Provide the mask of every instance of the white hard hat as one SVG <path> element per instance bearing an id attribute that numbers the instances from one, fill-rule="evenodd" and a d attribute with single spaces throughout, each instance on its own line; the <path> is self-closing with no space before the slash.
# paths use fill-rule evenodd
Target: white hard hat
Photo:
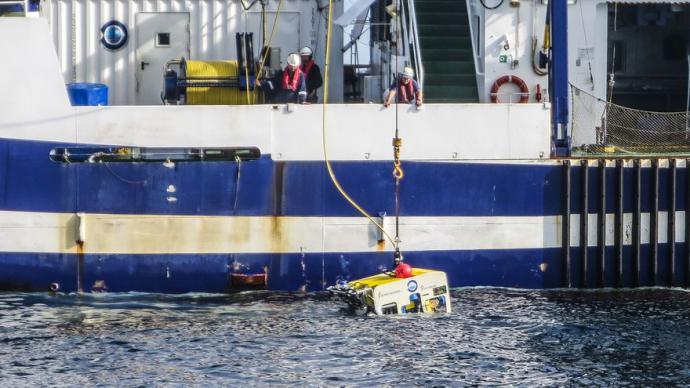
<path id="1" fill-rule="evenodd" d="M 313 53 L 312 49 L 310 47 L 306 46 L 302 48 L 299 53 L 302 56 L 311 56 Z"/>
<path id="2" fill-rule="evenodd" d="M 300 56 L 297 54 L 293 53 L 288 56 L 287 61 L 288 64 L 294 67 L 296 67 L 300 66 L 301 62 Z"/>
<path id="3" fill-rule="evenodd" d="M 414 70 L 410 67 L 404 67 L 403 72 L 401 73 L 403 77 L 410 78 L 410 79 L 414 77 Z"/>

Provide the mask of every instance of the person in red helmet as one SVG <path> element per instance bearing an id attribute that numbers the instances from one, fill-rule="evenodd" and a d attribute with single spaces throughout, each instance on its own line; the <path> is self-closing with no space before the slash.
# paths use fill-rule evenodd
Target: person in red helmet
<path id="1" fill-rule="evenodd" d="M 394 254 L 394 270 L 388 275 L 398 278 L 408 278 L 413 276 L 412 271 L 412 267 L 409 265 L 403 262 L 403 258 L 401 252 L 396 250 Z"/>

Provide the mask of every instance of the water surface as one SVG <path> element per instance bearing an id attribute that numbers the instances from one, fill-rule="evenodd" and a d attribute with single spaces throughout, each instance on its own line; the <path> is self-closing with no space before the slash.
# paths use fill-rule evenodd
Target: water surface
<path id="1" fill-rule="evenodd" d="M 465 386 L 469 385 L 542 386 L 665 386 L 690 384 L 690 293 L 674 290 L 598 291 L 524 291 L 474 288 L 454 291 L 453 314 L 438 316 L 377 317 L 349 315 L 341 309 L 341 304 L 324 294 L 251 293 L 228 295 L 97 294 L 93 295 L 0 294 L 0 384 L 4 386 L 67 385 L 160 385 L 291 386 Z"/>

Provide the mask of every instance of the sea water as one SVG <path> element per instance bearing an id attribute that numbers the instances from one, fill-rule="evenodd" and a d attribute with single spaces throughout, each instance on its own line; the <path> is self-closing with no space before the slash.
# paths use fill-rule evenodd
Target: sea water
<path id="1" fill-rule="evenodd" d="M 289 293 L 255 292 L 230 295 L 187 294 L 179 296 L 137 293 L 68 295 L 0 293 L 0 386 L 271 386 L 477 386 L 666 386 L 690 384 L 690 293 L 679 290 L 575 291 L 528 291 L 482 288 L 453 290 L 453 313 L 435 316 L 360 316 L 348 313 L 340 302 L 323 293 Z"/>

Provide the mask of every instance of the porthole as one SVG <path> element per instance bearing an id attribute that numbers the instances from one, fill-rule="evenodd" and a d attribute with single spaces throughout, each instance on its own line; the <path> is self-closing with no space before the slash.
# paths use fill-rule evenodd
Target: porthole
<path id="1" fill-rule="evenodd" d="M 117 50 L 121 48 L 126 45 L 128 38 L 128 32 L 126 26 L 122 23 L 116 20 L 112 20 L 104 24 L 101 28 L 101 42 L 107 49 L 112 50 Z"/>

